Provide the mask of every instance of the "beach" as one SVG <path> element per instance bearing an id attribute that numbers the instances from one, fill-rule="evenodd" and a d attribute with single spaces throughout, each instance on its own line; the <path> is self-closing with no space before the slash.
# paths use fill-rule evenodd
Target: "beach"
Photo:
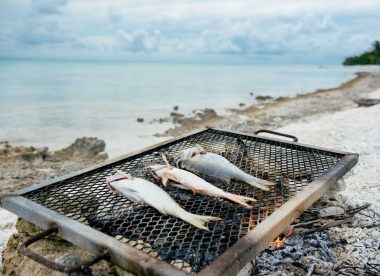
<path id="1" fill-rule="evenodd" d="M 48 147 L 53 151 L 66 147 L 78 137 L 95 137 L 106 141 L 106 151 L 110 158 L 114 158 L 142 147 L 157 143 L 171 136 L 176 136 L 175 132 L 163 135 L 167 129 L 179 126 L 189 117 L 207 112 L 201 119 L 214 122 L 216 113 L 219 118 L 237 118 L 245 114 L 236 114 L 233 110 L 250 112 L 249 107 L 257 103 L 257 99 L 268 97 L 274 99 L 290 97 L 309 93 L 318 89 L 326 89 L 337 86 L 354 78 L 357 71 L 380 72 L 380 66 L 368 66 L 352 67 L 336 65 L 250 65 L 228 64 L 176 64 L 156 63 L 45 61 L 0 60 L 0 124 L 2 128 L 0 140 L 5 140 L 14 146 Z M 187 131 L 184 126 L 182 133 Z"/>
<path id="2" fill-rule="evenodd" d="M 191 115 L 178 112 L 170 115 L 164 114 L 152 119 L 163 119 L 164 123 L 156 122 L 163 127 L 151 134 L 153 142 L 156 137 L 159 141 L 182 134 L 197 128 L 209 126 L 251 133 L 259 129 L 271 129 L 297 136 L 301 143 L 359 153 L 360 157 L 358 165 L 345 177 L 345 190 L 333 194 L 334 198 L 344 207 L 354 207 L 368 202 L 372 205 L 367 212 L 380 216 L 380 203 L 378 195 L 380 191 L 379 177 L 380 135 L 380 105 L 365 107 L 359 107 L 355 100 L 362 98 L 380 98 L 380 73 L 366 73 L 362 72 L 352 79 L 335 88 L 321 89 L 300 95 L 273 97 L 255 97 L 255 101 L 248 101 L 240 106 L 229 106 L 229 112 L 225 114 L 220 114 L 206 107 Z M 101 162 L 101 158 L 92 158 L 82 159 L 67 157 L 60 159 L 56 154 L 56 161 L 43 160 L 38 157 L 31 161 L 20 158 L 16 153 L 12 158 L 2 157 L 1 169 L 8 172 L 0 177 L 0 188 L 7 186 L 6 193 L 24 186 L 54 177 L 57 173 L 62 174 L 85 167 L 97 162 Z M 348 260 L 351 264 L 359 265 L 358 258 L 375 258 L 375 262 L 380 263 L 379 247 L 373 246 L 372 240 L 379 242 L 380 230 L 378 226 L 370 229 L 365 228 L 368 218 L 364 215 L 359 214 L 355 216 L 354 226 L 345 225 L 329 229 L 330 233 L 338 237 L 344 237 L 349 241 L 346 247 L 335 253 L 340 261 Z M 0 208 L 0 229 L 2 234 L 0 238 L 0 252 L 5 249 L 7 240 L 15 231 L 16 217 Z M 371 248 L 362 243 L 370 239 Z M 36 170 L 40 173 L 35 176 Z"/>

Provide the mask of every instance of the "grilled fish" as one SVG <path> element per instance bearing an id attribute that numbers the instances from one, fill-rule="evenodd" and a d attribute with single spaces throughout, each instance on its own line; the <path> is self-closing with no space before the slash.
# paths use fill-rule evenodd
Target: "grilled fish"
<path id="1" fill-rule="evenodd" d="M 133 177 L 118 170 L 116 175 L 108 177 L 106 181 L 109 188 L 112 192 L 120 194 L 132 201 L 139 204 L 146 205 L 154 208 L 164 215 L 170 215 L 181 219 L 201 229 L 209 231 L 206 222 L 213 221 L 223 220 L 219 218 L 211 216 L 203 216 L 190 213 L 180 207 L 180 205 L 171 198 L 170 195 L 156 185 L 148 181 L 141 178 Z"/>
<path id="2" fill-rule="evenodd" d="M 269 191 L 269 186 L 275 185 L 275 183 L 260 179 L 246 173 L 231 163 L 225 158 L 220 155 L 208 152 L 205 151 L 200 145 L 196 145 L 196 146 L 182 151 L 175 156 L 174 160 L 177 166 L 177 167 L 186 169 L 195 173 L 199 173 L 217 178 L 222 179 L 229 183 L 232 179 L 244 182 L 248 184 L 266 191 Z"/>
<path id="3" fill-rule="evenodd" d="M 170 166 L 165 157 L 164 160 L 167 165 L 151 165 L 145 168 L 145 172 L 150 173 L 156 179 L 163 182 L 162 183 L 165 187 L 169 179 L 176 182 L 180 184 L 180 188 L 189 189 L 195 194 L 197 193 L 217 198 L 222 198 L 230 200 L 236 203 L 240 204 L 250 210 L 253 206 L 246 203 L 246 201 L 257 201 L 253 198 L 232 194 L 227 192 L 213 185 L 201 178 L 191 172 L 180 169 Z"/>

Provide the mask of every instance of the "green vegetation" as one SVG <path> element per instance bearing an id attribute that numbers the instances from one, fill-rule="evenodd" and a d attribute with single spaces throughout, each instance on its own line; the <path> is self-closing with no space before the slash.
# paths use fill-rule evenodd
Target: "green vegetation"
<path id="1" fill-rule="evenodd" d="M 355 56 L 349 57 L 344 60 L 343 65 L 376 65 L 374 64 L 380 65 L 380 41 L 375 41 L 373 44 L 373 48 L 371 51 L 367 51 L 362 54 L 358 56 Z"/>

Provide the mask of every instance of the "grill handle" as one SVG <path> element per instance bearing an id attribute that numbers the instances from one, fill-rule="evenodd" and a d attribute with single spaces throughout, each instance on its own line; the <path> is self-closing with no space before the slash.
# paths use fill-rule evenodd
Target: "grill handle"
<path id="1" fill-rule="evenodd" d="M 63 265 L 47 259 L 29 249 L 28 246 L 45 237 L 49 235 L 54 233 L 58 233 L 58 228 L 55 224 L 52 227 L 39 233 L 36 235 L 24 241 L 19 247 L 19 251 L 25 256 L 53 270 L 64 272 L 74 272 L 81 271 L 98 262 L 104 259 L 108 259 L 109 255 L 107 250 L 103 249 L 101 253 L 95 256 L 90 260 L 82 261 L 76 265 Z"/>
<path id="2" fill-rule="evenodd" d="M 288 134 L 278 132 L 270 130 L 260 129 L 253 133 L 256 134 L 256 135 L 260 133 L 267 133 L 276 135 L 285 137 L 293 139 L 293 142 L 298 142 L 298 138 L 295 136 Z"/>

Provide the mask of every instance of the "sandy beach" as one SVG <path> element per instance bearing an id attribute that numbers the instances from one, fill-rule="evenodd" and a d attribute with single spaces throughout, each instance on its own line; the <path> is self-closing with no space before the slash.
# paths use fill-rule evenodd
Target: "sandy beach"
<path id="1" fill-rule="evenodd" d="M 380 153 L 380 104 L 367 107 L 359 107 L 355 100 L 362 98 L 380 99 L 380 73 L 358 73 L 356 78 L 343 84 L 336 88 L 315 91 L 311 93 L 288 98 L 257 98 L 255 105 L 243 106 L 238 109 L 231 109 L 231 115 L 221 116 L 210 110 L 204 110 L 192 117 L 173 115 L 167 120 L 176 120 L 172 127 L 164 132 L 155 134 L 160 137 L 173 137 L 201 127 L 212 126 L 252 133 L 259 129 L 274 129 L 297 136 L 302 143 L 360 153 L 359 164 L 345 177 L 345 189 L 332 195 L 339 204 L 346 207 L 354 207 L 367 203 L 372 204 L 365 213 L 356 215 L 353 224 L 334 227 L 329 230 L 331 234 L 338 238 L 346 238 L 349 243 L 335 250 L 339 262 L 347 261 L 352 264 L 361 265 L 358 259 L 374 259 L 375 263 L 380 264 L 379 244 L 380 236 L 380 226 L 368 228 L 368 216 L 374 216 L 374 220 L 380 219 L 380 200 L 378 196 L 380 192 L 380 170 L 378 166 Z M 47 159 L 36 157 L 32 161 L 21 158 L 21 152 L 26 149 L 13 149 L 16 153 L 11 158 L 3 154 L 0 167 L 0 195 L 74 170 L 80 169 L 102 160 L 97 154 L 87 159 L 62 156 L 51 154 L 54 158 Z M 6 249 L 7 241 L 16 230 L 15 225 L 17 217 L 0 208 L 0 254 Z M 286 270 L 287 264 L 282 264 L 277 268 Z M 370 245 L 366 245 L 366 240 Z"/>

